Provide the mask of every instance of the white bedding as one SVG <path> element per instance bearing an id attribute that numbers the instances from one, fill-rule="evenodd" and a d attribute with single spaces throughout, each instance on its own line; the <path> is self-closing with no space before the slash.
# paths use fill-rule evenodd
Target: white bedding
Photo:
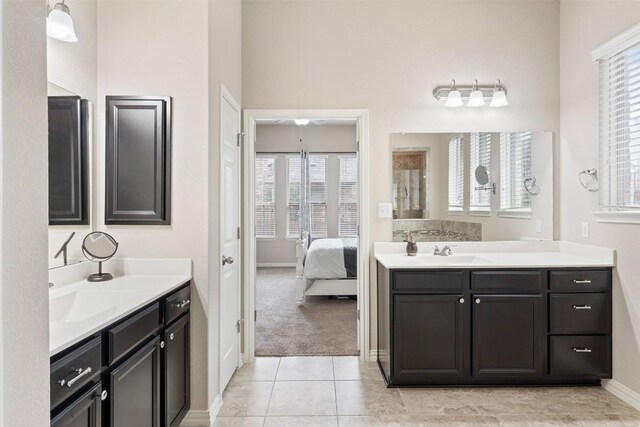
<path id="1" fill-rule="evenodd" d="M 342 239 L 336 238 L 325 238 L 312 241 L 307 253 L 304 268 L 304 275 L 305 279 L 347 279 L 347 272 L 345 266 L 343 243 Z"/>

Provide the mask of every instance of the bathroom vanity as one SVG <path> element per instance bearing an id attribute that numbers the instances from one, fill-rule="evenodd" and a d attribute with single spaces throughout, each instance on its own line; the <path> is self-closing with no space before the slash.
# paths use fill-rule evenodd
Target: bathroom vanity
<path id="1" fill-rule="evenodd" d="M 611 277 L 614 257 L 612 250 L 559 242 L 468 242 L 455 249 L 453 255 L 446 257 L 431 255 L 434 246 L 422 244 L 418 257 L 407 257 L 398 250 L 403 244 L 376 244 L 378 329 L 378 362 L 388 386 L 589 384 L 598 384 L 602 378 L 611 378 Z"/>
<path id="2" fill-rule="evenodd" d="M 158 270 L 150 275 L 142 270 L 154 270 L 147 260 L 124 268 L 130 274 L 118 275 L 111 281 L 100 283 L 90 283 L 85 280 L 59 287 L 55 280 L 50 297 L 51 338 L 50 347 L 51 426 L 58 426 L 178 426 L 188 411 L 190 404 L 190 262 L 186 260 L 187 267 L 183 274 Z M 64 273 L 58 272 L 60 281 L 64 279 Z M 86 267 L 74 266 L 78 270 Z"/>

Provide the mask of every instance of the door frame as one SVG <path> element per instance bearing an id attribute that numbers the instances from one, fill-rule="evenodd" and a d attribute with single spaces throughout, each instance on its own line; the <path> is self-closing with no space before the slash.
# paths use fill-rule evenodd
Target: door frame
<path id="1" fill-rule="evenodd" d="M 369 112 L 365 109 L 246 109 L 244 113 L 244 135 L 242 172 L 243 178 L 243 205 L 244 209 L 242 230 L 243 262 L 242 266 L 243 276 L 243 358 L 244 362 L 252 362 L 255 357 L 255 291 L 256 269 L 255 206 L 255 174 L 254 167 L 255 161 L 256 121 L 262 119 L 300 119 L 313 117 L 318 119 L 355 118 L 358 140 L 359 218 L 358 255 L 357 271 L 358 281 L 358 308 L 359 312 L 358 331 L 358 346 L 361 360 L 370 360 L 370 314 L 369 261 L 370 254 L 369 229 L 370 206 L 369 201 L 369 158 L 370 152 L 369 129 Z"/>
<path id="2" fill-rule="evenodd" d="M 223 177 L 222 179 L 224 157 L 223 156 L 223 110 L 225 102 L 229 103 L 233 109 L 237 111 L 238 127 L 238 131 L 242 133 L 242 111 L 240 105 L 223 83 L 220 83 L 220 106 L 219 117 L 220 121 L 219 130 L 218 153 L 218 185 L 219 195 L 222 194 Z M 218 374 L 219 396 L 222 396 L 224 389 L 222 385 L 221 377 L 223 356 L 222 341 L 222 292 L 223 268 L 218 263 L 218 306 L 219 308 L 217 316 L 218 320 Z M 218 233 L 219 238 L 218 247 L 218 257 L 212 260 L 212 262 L 219 262 L 223 252 L 223 238 L 222 240 L 224 226 L 222 222 L 224 207 L 222 201 L 222 197 L 219 197 L 218 218 Z M 242 240 L 239 244 L 238 263 L 239 284 L 242 288 L 243 265 L 242 260 Z M 242 154 L 238 146 L 238 184 L 240 191 L 242 188 Z M 238 352 L 237 356 L 238 364 L 237 368 L 241 367 L 243 362 L 242 357 L 242 342 L 241 335 L 238 333 Z M 238 208 L 237 213 L 239 226 L 242 227 L 242 198 L 238 196 Z M 238 312 L 240 317 L 242 317 L 242 292 L 238 302 Z"/>

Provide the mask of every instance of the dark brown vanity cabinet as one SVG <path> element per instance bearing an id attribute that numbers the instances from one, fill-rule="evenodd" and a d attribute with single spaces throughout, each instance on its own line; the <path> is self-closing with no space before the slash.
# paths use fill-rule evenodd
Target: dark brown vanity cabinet
<path id="1" fill-rule="evenodd" d="M 563 384 L 598 383 L 601 378 L 611 378 L 611 269 L 511 270 L 399 270 L 387 269 L 378 262 L 378 363 L 389 386 L 423 385 L 490 385 Z"/>
<path id="2" fill-rule="evenodd" d="M 179 425 L 190 408 L 190 287 L 187 285 L 173 291 L 102 330 L 91 337 L 53 357 L 51 365 L 51 426 L 95 427 L 103 425 L 110 427 L 171 427 Z"/>

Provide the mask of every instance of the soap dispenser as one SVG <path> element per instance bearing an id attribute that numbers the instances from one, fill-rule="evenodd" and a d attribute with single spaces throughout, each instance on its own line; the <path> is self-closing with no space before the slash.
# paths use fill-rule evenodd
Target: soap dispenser
<path id="1" fill-rule="evenodd" d="M 411 232 L 406 232 L 406 243 L 407 241 L 406 251 L 408 256 L 416 256 L 418 251 L 418 247 Z"/>

